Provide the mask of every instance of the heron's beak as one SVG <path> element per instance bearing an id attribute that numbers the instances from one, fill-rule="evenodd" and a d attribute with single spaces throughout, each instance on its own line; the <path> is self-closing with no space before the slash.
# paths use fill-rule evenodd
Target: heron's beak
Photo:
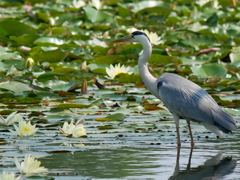
<path id="1" fill-rule="evenodd" d="M 113 41 L 111 41 L 112 43 L 125 42 L 131 42 L 132 38 L 132 37 L 131 33 L 130 35 L 128 35 Z"/>

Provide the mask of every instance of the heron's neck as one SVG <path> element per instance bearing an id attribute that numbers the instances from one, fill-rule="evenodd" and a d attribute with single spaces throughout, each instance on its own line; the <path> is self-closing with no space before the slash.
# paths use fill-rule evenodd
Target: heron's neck
<path id="1" fill-rule="evenodd" d="M 152 94 L 159 98 L 159 96 L 157 90 L 157 79 L 153 76 L 152 75 L 149 71 L 148 67 L 148 63 L 147 62 L 151 55 L 152 49 L 152 47 L 149 41 L 144 41 L 146 42 L 141 43 L 143 47 L 143 52 L 139 58 L 138 61 L 138 65 L 140 74 L 143 81 L 146 86 L 150 91 Z"/>

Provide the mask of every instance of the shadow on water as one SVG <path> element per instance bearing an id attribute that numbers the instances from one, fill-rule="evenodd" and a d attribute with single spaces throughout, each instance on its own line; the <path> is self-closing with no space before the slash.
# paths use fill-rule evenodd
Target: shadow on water
<path id="1" fill-rule="evenodd" d="M 219 179 L 228 174 L 232 173 L 236 166 L 236 160 L 234 160 L 230 157 L 225 157 L 220 153 L 202 162 L 205 162 L 197 167 L 191 167 L 191 160 L 193 151 L 191 149 L 190 156 L 186 155 L 180 156 L 180 148 L 176 152 L 176 148 L 169 149 L 149 148 L 137 148 L 123 147 L 116 149 L 93 149 L 80 152 L 54 153 L 50 156 L 41 159 L 41 160 L 45 167 L 49 168 L 51 171 L 49 175 L 59 179 L 63 179 L 67 176 L 71 176 L 71 179 L 76 179 L 73 177 L 85 179 L 123 179 L 145 179 L 149 178 L 154 179 L 185 180 Z M 185 170 L 180 170 L 179 162 L 181 158 L 188 161 L 187 166 Z"/>
<path id="2" fill-rule="evenodd" d="M 222 153 L 218 153 L 218 154 L 205 161 L 204 164 L 197 167 L 191 168 L 191 161 L 193 150 L 192 148 L 190 151 L 189 158 L 186 170 L 180 170 L 179 168 L 180 152 L 180 148 L 178 148 L 177 153 L 175 170 L 174 171 L 173 176 L 170 177 L 169 180 L 193 180 L 191 179 L 198 180 L 205 180 L 216 179 L 220 179 L 229 174 L 233 173 L 234 170 L 237 164 L 237 160 L 232 160 L 232 157 L 223 157 Z"/>

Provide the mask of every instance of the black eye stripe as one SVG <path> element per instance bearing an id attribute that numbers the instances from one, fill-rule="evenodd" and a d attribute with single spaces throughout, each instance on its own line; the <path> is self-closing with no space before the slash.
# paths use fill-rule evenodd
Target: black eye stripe
<path id="1" fill-rule="evenodd" d="M 136 31 L 132 33 L 133 37 L 139 35 L 143 35 L 147 37 L 149 41 L 150 42 L 151 42 L 148 36 L 143 32 L 139 31 Z"/>

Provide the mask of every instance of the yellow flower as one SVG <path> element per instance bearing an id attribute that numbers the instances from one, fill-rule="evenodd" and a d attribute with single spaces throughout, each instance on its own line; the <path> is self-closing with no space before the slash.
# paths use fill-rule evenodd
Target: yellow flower
<path id="1" fill-rule="evenodd" d="M 41 163 L 41 162 L 37 160 L 29 154 L 25 155 L 24 161 L 20 163 L 15 157 L 15 163 L 17 167 L 21 172 L 23 174 L 27 174 L 25 175 L 29 176 L 33 174 L 44 174 L 48 172 L 48 169 L 44 167 L 40 167 Z"/>
<path id="2" fill-rule="evenodd" d="M 87 69 L 87 65 L 86 61 L 84 61 L 81 66 L 82 71 L 83 70 L 86 70 Z"/>
<path id="3" fill-rule="evenodd" d="M 28 121 L 22 121 L 24 120 L 20 121 L 19 122 L 19 126 L 16 126 L 14 123 L 15 130 L 17 131 L 10 130 L 12 133 L 18 136 L 32 136 L 37 132 L 38 128 L 36 128 L 36 123 L 35 125 L 31 125 L 30 121 L 26 122 Z"/>
<path id="4" fill-rule="evenodd" d="M 114 67 L 113 65 L 110 65 L 110 68 L 106 68 L 106 72 L 108 75 L 109 76 L 105 76 L 109 79 L 114 79 L 116 75 L 120 74 L 121 73 L 125 73 L 132 74 L 132 72 L 129 72 L 130 68 L 131 67 L 124 67 L 124 65 L 120 66 L 120 63 L 118 64 Z"/>
<path id="5" fill-rule="evenodd" d="M 70 124 L 67 123 L 69 122 L 65 122 L 62 129 L 60 126 L 59 129 L 60 133 L 66 136 L 72 137 L 70 136 L 77 137 L 86 136 L 87 134 L 86 135 L 86 130 L 84 129 L 83 122 L 85 121 L 76 122 L 78 123 L 73 124 L 73 120 L 72 119 Z"/>
<path id="6" fill-rule="evenodd" d="M 20 180 L 21 176 L 20 176 L 16 178 L 16 177 L 15 173 L 11 172 L 12 173 L 8 173 L 4 171 L 3 171 L 1 175 L 0 173 L 0 180 Z"/>
<path id="7" fill-rule="evenodd" d="M 9 125 L 7 126 L 12 125 L 16 122 L 22 121 L 23 119 L 21 115 L 19 114 L 15 114 L 18 112 L 15 112 L 11 113 L 5 120 L 2 116 L 1 118 L 4 122 L 4 124 Z"/>
<path id="8" fill-rule="evenodd" d="M 31 69 L 31 68 L 34 64 L 34 60 L 31 58 L 27 58 L 25 66 L 27 69 Z"/>

